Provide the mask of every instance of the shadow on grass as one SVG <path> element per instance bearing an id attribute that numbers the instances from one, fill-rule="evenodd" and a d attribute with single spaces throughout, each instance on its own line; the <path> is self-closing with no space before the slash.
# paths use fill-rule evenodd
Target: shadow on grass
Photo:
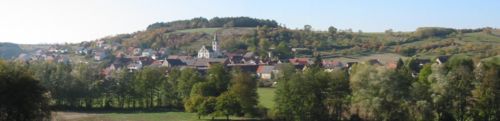
<path id="1" fill-rule="evenodd" d="M 52 109 L 52 111 L 73 112 L 84 113 L 94 113 L 98 114 L 107 113 L 151 113 L 170 112 L 184 112 L 184 110 L 182 109 L 169 107 L 165 107 L 145 108 L 80 108 L 70 107 L 54 106 L 50 109 Z"/>
<path id="2" fill-rule="evenodd" d="M 145 108 L 85 108 L 65 107 L 58 106 L 58 107 L 52 106 L 52 111 L 59 112 L 72 112 L 76 113 L 97 114 L 104 114 L 102 115 L 111 114 L 126 114 L 147 113 L 162 113 L 175 112 L 184 113 L 183 109 L 174 108 L 170 107 L 165 107 Z M 233 117 L 231 115 L 230 120 L 231 121 L 271 121 L 270 119 L 256 118 Z M 197 119 L 197 115 L 195 120 L 206 121 L 227 121 L 225 117 L 216 117 L 213 119 L 209 116 L 204 116 L 200 119 Z M 195 115 L 197 114 L 192 114 Z"/>

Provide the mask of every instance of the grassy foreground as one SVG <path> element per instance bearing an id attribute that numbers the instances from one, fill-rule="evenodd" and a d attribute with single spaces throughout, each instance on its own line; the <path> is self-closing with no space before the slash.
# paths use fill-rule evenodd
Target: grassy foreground
<path id="1" fill-rule="evenodd" d="M 100 113 L 96 114 L 90 113 L 83 113 L 61 112 L 55 112 L 57 113 L 53 115 L 53 120 L 60 121 L 198 121 L 198 119 L 195 113 L 177 112 L 166 112 L 144 113 Z"/>
<path id="2" fill-rule="evenodd" d="M 195 113 L 179 112 L 156 112 L 140 113 L 142 112 L 134 113 L 93 113 L 71 112 L 54 112 L 52 116 L 54 121 L 200 121 L 207 120 L 211 120 L 211 117 L 202 117 L 201 120 L 197 118 L 199 117 Z M 259 96 L 259 104 L 266 107 L 270 109 L 274 107 L 274 103 L 273 101 L 275 88 L 258 88 L 257 92 Z M 232 117 L 230 119 L 241 120 L 245 120 L 244 118 Z M 224 120 L 224 117 L 218 117 L 219 120 Z"/>

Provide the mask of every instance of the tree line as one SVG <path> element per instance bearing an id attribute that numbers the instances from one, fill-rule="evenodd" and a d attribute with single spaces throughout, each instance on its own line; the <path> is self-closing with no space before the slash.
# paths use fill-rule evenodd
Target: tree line
<path id="1" fill-rule="evenodd" d="M 246 17 L 215 17 L 211 19 L 210 20 L 202 17 L 197 17 L 199 18 L 195 18 L 188 20 L 179 20 L 168 22 L 159 22 L 152 24 L 147 27 L 147 30 L 151 30 L 161 28 L 165 28 L 171 30 L 193 29 L 196 28 L 206 28 L 227 27 L 256 27 L 261 26 L 278 27 L 278 23 L 276 21 L 272 20 L 265 19 L 261 19 Z"/>
<path id="2" fill-rule="evenodd" d="M 278 120 L 310 121 L 337 120 L 385 120 L 446 121 L 455 120 L 459 121 L 472 120 L 492 121 L 500 119 L 500 95 L 500 67 L 498 58 L 489 61 L 475 62 L 469 56 L 457 55 L 452 57 L 445 64 L 425 64 L 417 75 L 412 76 L 412 69 L 416 60 L 411 58 L 405 61 L 399 61 L 397 69 L 390 69 L 381 66 L 364 64 L 358 64 L 347 70 L 339 70 L 331 72 L 326 72 L 319 68 L 312 68 L 302 72 L 296 71 L 290 67 L 284 70 L 279 78 L 275 101 L 276 106 L 272 116 Z"/>
<path id="3" fill-rule="evenodd" d="M 132 110 L 174 110 L 192 112 L 199 114 L 199 116 L 212 116 L 210 117 L 225 116 L 228 118 L 232 115 L 238 116 L 255 117 L 263 115 L 264 108 L 257 106 L 258 102 L 257 91 L 257 80 L 252 74 L 235 69 L 229 69 L 219 64 L 213 64 L 206 72 L 202 73 L 195 69 L 189 68 L 181 70 L 147 66 L 140 70 L 135 71 L 131 71 L 125 68 L 114 71 L 111 75 L 107 76 L 101 74 L 101 72 L 95 70 L 102 70 L 98 65 L 85 63 L 72 64 L 43 62 L 24 63 L 14 62 L 10 62 L 9 64 L 15 65 L 35 80 L 40 80 L 35 82 L 45 89 L 45 93 L 50 100 L 50 106 L 55 110 Z"/>

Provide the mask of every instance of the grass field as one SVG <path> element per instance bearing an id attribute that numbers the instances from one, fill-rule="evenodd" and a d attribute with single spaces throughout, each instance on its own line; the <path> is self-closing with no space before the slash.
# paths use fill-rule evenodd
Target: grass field
<path id="1" fill-rule="evenodd" d="M 204 116 L 199 119 L 196 113 L 178 112 L 162 112 L 140 113 L 141 112 L 133 113 L 97 113 L 75 112 L 53 112 L 52 121 L 199 121 L 212 120 L 212 117 L 208 116 Z M 252 120 L 252 119 L 240 117 L 230 117 L 231 120 Z M 226 120 L 226 117 L 216 117 L 215 120 Z"/>
<path id="2" fill-rule="evenodd" d="M 58 112 L 58 115 L 56 115 L 54 120 L 71 121 L 198 121 L 198 119 L 195 113 L 177 112 L 170 112 L 148 113 L 101 113 L 97 114 L 87 113 L 74 113 L 62 112 Z"/>
<path id="3" fill-rule="evenodd" d="M 198 28 L 196 29 L 188 29 L 175 31 L 172 33 L 188 33 L 199 32 L 203 33 L 212 34 L 216 31 L 222 28 Z"/>
<path id="4" fill-rule="evenodd" d="M 207 120 L 211 120 L 211 117 L 202 117 L 201 120 L 197 118 L 199 117 L 195 113 L 179 112 L 151 112 L 145 113 L 141 112 L 133 113 L 98 113 L 76 112 L 53 112 L 53 121 L 200 121 Z M 257 92 L 259 96 L 259 105 L 261 105 L 271 109 L 275 106 L 273 101 L 275 88 L 258 88 Z M 230 117 L 230 119 L 237 120 L 248 120 L 248 119 L 237 117 Z M 224 117 L 218 117 L 214 119 L 220 120 L 224 120 Z"/>
<path id="5" fill-rule="evenodd" d="M 258 91 L 259 99 L 259 105 L 261 105 L 265 107 L 270 109 L 274 108 L 274 100 L 273 102 L 275 94 L 275 92 L 274 94 L 275 88 L 258 88 L 257 93 Z"/>

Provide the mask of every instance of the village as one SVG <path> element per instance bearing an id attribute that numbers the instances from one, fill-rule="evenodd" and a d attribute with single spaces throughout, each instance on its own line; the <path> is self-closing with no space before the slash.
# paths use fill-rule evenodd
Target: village
<path id="1" fill-rule="evenodd" d="M 100 70 L 100 74 L 105 78 L 109 78 L 113 72 L 123 69 L 127 69 L 130 73 L 141 69 L 146 66 L 153 67 L 166 67 L 168 75 L 168 70 L 177 69 L 181 70 L 187 68 L 195 69 L 201 74 L 205 74 L 212 64 L 220 64 L 229 69 L 237 68 L 242 70 L 255 76 L 259 79 L 259 86 L 266 87 L 274 86 L 276 83 L 274 79 L 276 75 L 280 70 L 280 66 L 284 64 L 290 63 L 298 70 L 304 70 L 314 63 L 314 58 L 310 57 L 298 57 L 283 59 L 275 58 L 272 52 L 268 52 L 266 56 L 259 56 L 254 52 L 227 52 L 220 49 L 219 41 L 215 33 L 210 46 L 203 45 L 198 51 L 196 56 L 168 54 L 168 48 L 152 49 L 148 48 L 144 49 L 131 47 L 125 49 L 125 51 L 119 50 L 121 45 L 117 43 L 98 40 L 91 46 L 92 43 L 86 43 L 80 44 L 81 46 L 74 49 L 63 48 L 65 47 L 52 46 L 47 49 L 37 49 L 33 54 L 23 53 L 15 60 L 22 62 L 39 61 L 43 61 L 61 63 L 89 63 L 88 61 L 71 59 L 70 54 L 89 58 L 96 63 L 102 63 L 108 60 L 108 64 Z M 366 61 L 354 61 L 344 62 L 333 59 L 329 60 L 322 60 L 321 65 L 324 70 L 330 72 L 337 70 L 350 70 L 350 67 L 358 63 L 363 63 L 373 65 L 383 66 L 390 69 L 394 69 L 398 67 L 398 62 L 402 58 L 395 58 L 390 61 L 381 62 L 378 58 L 373 58 Z M 414 77 L 418 76 L 418 73 L 424 64 L 431 63 L 430 59 L 416 59 L 413 63 L 415 67 L 411 70 Z M 446 62 L 448 56 L 440 56 L 434 61 L 440 64 Z M 292 48 L 290 51 L 297 53 L 302 51 L 307 53 L 308 48 Z M 74 53 L 69 51 L 74 50 Z"/>

